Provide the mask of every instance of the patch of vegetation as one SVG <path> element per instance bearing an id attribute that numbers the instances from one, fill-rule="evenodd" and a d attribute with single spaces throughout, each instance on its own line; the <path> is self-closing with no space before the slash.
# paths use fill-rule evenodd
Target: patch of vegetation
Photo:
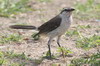
<path id="1" fill-rule="evenodd" d="M 81 34 L 79 30 L 82 29 L 87 29 L 92 27 L 89 25 L 79 25 L 73 30 L 68 30 L 66 33 L 66 35 L 71 36 L 79 36 L 80 38 L 80 34 Z"/>
<path id="2" fill-rule="evenodd" d="M 50 54 L 48 50 L 46 53 L 42 58 L 44 58 L 51 59 L 55 59 L 57 57 L 53 55 L 51 55 L 51 58 L 50 58 Z"/>
<path id="3" fill-rule="evenodd" d="M 50 66 L 61 66 L 61 64 L 59 63 L 54 63 Z"/>
<path id="4" fill-rule="evenodd" d="M 33 61 L 37 64 L 40 64 L 43 60 L 43 58 L 39 58 L 41 59 L 36 59 Z"/>
<path id="5" fill-rule="evenodd" d="M 0 38 L 0 43 L 3 44 L 13 42 L 18 42 L 22 40 L 22 36 L 18 34 L 12 34 L 8 35 L 2 36 Z"/>
<path id="6" fill-rule="evenodd" d="M 77 2 L 75 5 L 76 10 L 75 15 L 78 15 L 76 17 L 80 19 L 82 19 L 85 20 L 83 19 L 87 20 L 92 19 L 90 18 L 95 19 L 100 19 L 100 12 L 99 14 L 100 10 L 100 3 L 96 0 L 97 1 L 93 0 L 87 0 L 86 3 L 83 3 Z"/>
<path id="7" fill-rule="evenodd" d="M 57 53 L 58 52 L 62 54 L 57 54 L 55 56 L 53 55 L 52 54 L 51 59 L 55 59 L 59 56 L 62 56 L 63 55 L 63 57 L 67 56 L 71 56 L 70 57 L 72 56 L 68 54 L 74 53 L 70 50 L 70 49 L 62 47 L 60 47 L 57 49 Z M 41 58 L 45 58 L 50 59 L 50 56 L 49 51 Z M 62 53 L 63 50 L 63 54 Z"/>
<path id="8" fill-rule="evenodd" d="M 20 1 L 12 0 L 0 0 L 0 16 L 3 17 L 13 17 L 18 14 L 24 12 L 31 11 L 35 9 L 32 9 L 26 4 L 30 1 L 28 0 L 18 0 Z"/>
<path id="9" fill-rule="evenodd" d="M 81 66 L 85 65 L 88 66 L 86 65 L 91 66 L 100 66 L 100 52 L 99 52 L 95 54 L 94 54 L 88 58 L 82 58 L 74 59 L 72 60 L 70 65 L 68 66 Z"/>
<path id="10" fill-rule="evenodd" d="M 28 59 L 25 55 L 24 53 L 20 54 L 17 54 L 13 52 L 4 52 L 4 55 L 6 55 L 6 57 L 11 58 L 16 58 L 14 57 L 18 58 L 23 59 Z"/>
<path id="11" fill-rule="evenodd" d="M 73 30 L 70 30 L 66 32 L 66 35 L 70 36 L 79 35 L 78 31 L 77 30 L 77 29 Z"/>
<path id="12" fill-rule="evenodd" d="M 78 25 L 77 28 L 81 29 L 85 29 L 90 28 L 92 27 L 89 25 Z"/>
<path id="13" fill-rule="evenodd" d="M 25 66 L 28 62 L 26 61 L 31 61 L 32 63 L 33 60 L 27 57 L 24 53 L 20 54 L 17 54 L 13 52 L 6 52 L 0 51 L 0 66 L 4 65 L 5 66 L 5 65 L 10 66 Z M 18 60 L 19 60 L 19 61 L 18 62 Z"/>
<path id="14" fill-rule="evenodd" d="M 76 43 L 77 47 L 79 47 L 83 48 L 87 50 L 91 48 L 93 48 L 99 46 L 100 46 L 100 36 L 96 35 L 94 35 L 90 37 L 82 37 L 82 38 L 77 40 Z"/>
<path id="15" fill-rule="evenodd" d="M 63 50 L 64 56 L 68 56 L 66 55 L 73 53 L 70 49 L 62 47 L 61 48 L 59 47 L 57 51 L 61 53 Z"/>
<path id="16" fill-rule="evenodd" d="M 66 33 L 66 35 L 71 36 L 79 36 L 80 38 L 80 34 L 81 34 L 79 30 L 85 29 L 84 30 L 91 28 L 93 27 L 89 25 L 78 25 L 77 28 L 76 26 L 74 30 L 68 30 Z"/>
<path id="17" fill-rule="evenodd" d="M 98 35 L 93 35 L 89 37 L 84 37 L 80 31 L 81 29 L 85 29 L 83 30 L 88 29 L 92 27 L 89 25 L 79 25 L 73 30 L 68 31 L 67 30 L 66 35 L 72 36 L 70 37 L 75 36 L 77 36 L 76 45 L 78 47 L 80 47 L 86 50 L 91 49 L 89 48 L 93 48 L 99 46 L 100 46 L 100 36 Z"/>
<path id="18" fill-rule="evenodd" d="M 51 0 L 37 0 L 40 2 L 51 2 Z"/>

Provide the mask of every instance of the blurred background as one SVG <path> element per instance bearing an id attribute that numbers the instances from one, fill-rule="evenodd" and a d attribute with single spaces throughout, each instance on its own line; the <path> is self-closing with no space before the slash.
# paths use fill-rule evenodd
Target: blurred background
<path id="1" fill-rule="evenodd" d="M 100 0 L 0 0 L 0 66 L 100 66 Z M 61 53 L 61 49 L 59 48 L 58 47 L 55 41 L 57 40 L 55 38 L 52 44 L 51 45 L 53 57 L 56 59 L 50 60 L 49 60 L 44 57 L 48 56 L 47 50 L 48 52 L 47 44 L 48 38 L 43 38 L 39 40 L 40 39 L 36 38 L 38 40 L 32 40 L 35 39 L 31 36 L 33 35 L 37 32 L 33 30 L 18 30 L 10 29 L 9 26 L 12 25 L 33 25 L 37 26 L 37 27 L 46 22 L 55 16 L 60 13 L 60 11 L 65 7 L 72 7 L 76 9 L 74 13 L 73 11 L 73 21 L 71 26 L 62 37 L 61 42 L 60 42 L 63 47 L 62 49 L 63 49 L 65 54 L 65 58 L 62 58 Z"/>

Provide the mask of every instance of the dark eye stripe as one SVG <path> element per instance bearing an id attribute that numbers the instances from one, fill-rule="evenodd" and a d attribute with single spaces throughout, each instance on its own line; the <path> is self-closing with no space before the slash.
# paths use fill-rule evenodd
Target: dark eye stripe
<path id="1" fill-rule="evenodd" d="M 61 12 L 61 13 L 65 11 L 68 12 L 76 10 L 72 8 L 66 8 L 67 9 L 63 9 Z"/>
<path id="2" fill-rule="evenodd" d="M 63 11 L 71 11 L 75 9 L 73 9 L 66 9 Z"/>

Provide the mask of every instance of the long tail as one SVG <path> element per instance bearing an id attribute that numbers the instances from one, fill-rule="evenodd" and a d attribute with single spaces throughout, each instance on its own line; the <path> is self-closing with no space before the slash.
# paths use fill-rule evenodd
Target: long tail
<path id="1" fill-rule="evenodd" d="M 12 25 L 8 27 L 11 27 L 9 28 L 18 29 L 36 29 L 36 27 L 35 26 L 31 26 L 19 25 Z"/>

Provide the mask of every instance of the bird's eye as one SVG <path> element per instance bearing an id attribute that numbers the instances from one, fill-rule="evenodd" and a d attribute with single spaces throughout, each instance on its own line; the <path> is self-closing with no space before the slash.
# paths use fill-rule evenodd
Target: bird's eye
<path id="1" fill-rule="evenodd" d="M 69 11 L 66 9 L 64 9 L 64 11 Z"/>

